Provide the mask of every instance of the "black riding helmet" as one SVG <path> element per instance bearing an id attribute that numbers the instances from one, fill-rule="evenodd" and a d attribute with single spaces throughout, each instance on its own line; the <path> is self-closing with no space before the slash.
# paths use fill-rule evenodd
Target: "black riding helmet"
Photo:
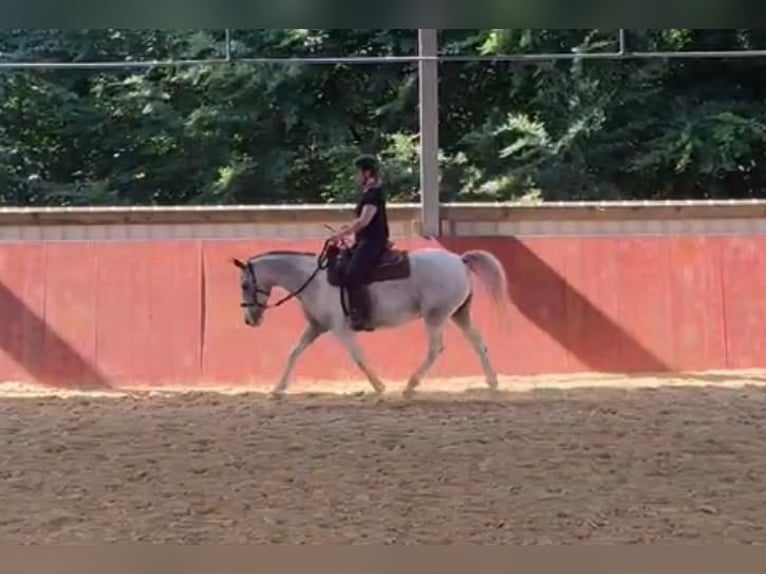
<path id="1" fill-rule="evenodd" d="M 354 168 L 368 171 L 375 176 L 377 176 L 379 172 L 379 163 L 375 156 L 366 154 L 357 157 L 354 161 Z"/>

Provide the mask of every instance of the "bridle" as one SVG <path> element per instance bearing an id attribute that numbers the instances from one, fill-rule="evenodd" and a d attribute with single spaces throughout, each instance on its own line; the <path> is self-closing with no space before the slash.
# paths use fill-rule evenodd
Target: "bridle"
<path id="1" fill-rule="evenodd" d="M 247 272 L 253 288 L 254 298 L 254 302 L 243 302 L 239 305 L 243 308 L 249 308 L 258 307 L 264 309 L 268 309 L 268 303 L 264 304 L 258 300 L 258 295 L 265 295 L 268 299 L 270 293 L 258 287 L 255 270 L 252 264 L 252 260 L 248 260 L 242 269 Z"/>
<path id="2" fill-rule="evenodd" d="M 254 298 L 254 302 L 243 302 L 239 304 L 243 308 L 252 308 L 256 307 L 264 310 L 279 307 L 292 299 L 297 297 L 311 284 L 318 274 L 328 266 L 329 259 L 327 255 L 330 244 L 328 240 L 324 245 L 322 250 L 317 257 L 317 261 L 316 268 L 305 282 L 296 290 L 292 292 L 273 304 L 268 304 L 269 291 L 259 288 L 252 259 L 250 259 L 243 265 L 238 264 L 235 259 L 235 264 L 248 273 L 253 288 Z M 258 295 L 264 295 L 268 298 L 266 303 L 261 303 L 258 299 Z"/>

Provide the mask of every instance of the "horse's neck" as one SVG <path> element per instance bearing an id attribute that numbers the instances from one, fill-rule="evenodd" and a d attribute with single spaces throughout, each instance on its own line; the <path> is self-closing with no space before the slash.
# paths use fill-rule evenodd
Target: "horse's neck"
<path id="1" fill-rule="evenodd" d="M 289 292 L 294 292 L 301 288 L 308 278 L 312 271 L 309 266 L 307 257 L 297 255 L 295 256 L 273 256 L 263 262 L 266 263 L 265 267 L 269 280 L 273 285 L 278 286 Z"/>

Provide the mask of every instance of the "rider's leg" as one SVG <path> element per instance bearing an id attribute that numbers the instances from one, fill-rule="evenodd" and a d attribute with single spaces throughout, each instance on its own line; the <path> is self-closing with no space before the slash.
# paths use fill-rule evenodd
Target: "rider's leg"
<path id="1" fill-rule="evenodd" d="M 353 329 L 358 330 L 365 328 L 369 319 L 371 302 L 366 284 L 366 279 L 376 263 L 379 256 L 377 247 L 360 241 L 354 248 L 353 254 L 346 268 L 344 275 L 344 284 L 349 296 L 349 312 Z"/>

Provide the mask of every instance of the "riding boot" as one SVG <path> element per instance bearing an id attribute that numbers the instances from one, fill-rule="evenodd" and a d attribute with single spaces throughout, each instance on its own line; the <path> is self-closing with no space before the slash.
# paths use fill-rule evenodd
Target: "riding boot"
<path id="1" fill-rule="evenodd" d="M 371 315 L 371 299 L 368 285 L 362 285 L 359 289 L 359 300 L 360 316 L 362 320 L 362 330 L 370 332 L 374 331 L 374 327 L 372 326 Z"/>
<path id="2" fill-rule="evenodd" d="M 352 329 L 356 331 L 371 331 L 373 330 L 369 324 L 370 306 L 370 297 L 366 285 L 357 285 L 348 289 L 349 301 L 349 311 Z"/>

